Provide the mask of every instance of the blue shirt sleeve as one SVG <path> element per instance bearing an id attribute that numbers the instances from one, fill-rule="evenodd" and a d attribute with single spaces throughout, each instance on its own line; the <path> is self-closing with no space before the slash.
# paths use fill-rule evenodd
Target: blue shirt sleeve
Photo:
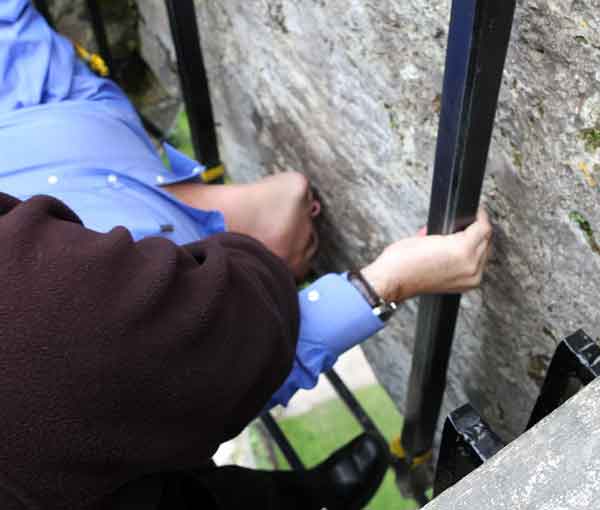
<path id="1" fill-rule="evenodd" d="M 299 293 L 301 320 L 296 355 L 292 371 L 284 383 L 268 402 L 267 410 L 279 404 L 286 405 L 294 394 L 300 389 L 311 389 L 316 385 L 320 374 L 332 368 L 340 355 L 354 346 L 365 340 L 383 328 L 384 324 L 373 312 L 370 306 L 359 292 L 349 283 L 344 275 L 328 274 L 318 280 L 313 284 Z"/>

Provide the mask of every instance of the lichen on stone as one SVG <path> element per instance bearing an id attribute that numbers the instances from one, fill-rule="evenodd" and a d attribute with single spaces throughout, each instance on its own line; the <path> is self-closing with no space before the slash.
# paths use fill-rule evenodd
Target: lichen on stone
<path id="1" fill-rule="evenodd" d="M 600 246 L 596 240 L 594 231 L 591 225 L 587 219 L 583 215 L 583 214 L 577 211 L 571 211 L 569 215 L 570 220 L 577 224 L 577 225 L 587 239 L 588 243 L 592 249 L 596 254 L 600 255 Z"/>
<path id="2" fill-rule="evenodd" d="M 522 170 L 523 166 L 523 155 L 520 151 L 514 150 L 513 155 L 513 161 L 516 167 L 520 170 Z"/>
<path id="3" fill-rule="evenodd" d="M 594 152 L 600 148 L 600 127 L 594 127 L 592 128 L 586 128 L 580 131 L 580 138 L 585 142 L 585 146 L 586 150 L 590 152 Z"/>
<path id="4" fill-rule="evenodd" d="M 384 103 L 384 106 L 388 113 L 389 119 L 389 124 L 392 131 L 398 131 L 400 128 L 400 124 L 398 120 L 396 112 L 393 110 L 393 106 L 387 103 Z"/>

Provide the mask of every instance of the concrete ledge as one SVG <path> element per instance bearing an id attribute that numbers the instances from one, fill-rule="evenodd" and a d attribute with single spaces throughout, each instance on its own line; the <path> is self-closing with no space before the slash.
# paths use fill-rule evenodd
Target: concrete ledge
<path id="1" fill-rule="evenodd" d="M 426 510 L 516 510 L 588 510 L 600 507 L 600 379 L 588 386 L 535 427 L 510 444 L 484 465 L 426 506 Z"/>

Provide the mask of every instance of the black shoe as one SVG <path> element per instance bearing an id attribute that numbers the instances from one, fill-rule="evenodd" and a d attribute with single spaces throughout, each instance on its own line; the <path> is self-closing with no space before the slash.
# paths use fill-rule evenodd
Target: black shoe
<path id="1" fill-rule="evenodd" d="M 334 453 L 321 464 L 298 476 L 305 476 L 305 490 L 314 491 L 311 499 L 321 507 L 330 510 L 360 510 L 369 502 L 379 487 L 389 465 L 389 450 L 383 440 L 372 434 L 364 433 Z"/>
<path id="2" fill-rule="evenodd" d="M 194 487 L 185 491 L 187 507 L 164 506 L 170 510 L 182 508 L 217 508 L 221 510 L 246 510 L 250 508 L 261 508 L 267 510 L 360 510 L 369 502 L 379 487 L 389 465 L 389 450 L 384 441 L 376 436 L 364 433 L 338 450 L 318 466 L 305 471 L 263 471 L 248 469 L 236 466 L 226 466 L 212 469 L 194 474 Z M 204 493 L 209 494 L 215 502 L 213 506 L 196 504 L 197 499 Z"/>

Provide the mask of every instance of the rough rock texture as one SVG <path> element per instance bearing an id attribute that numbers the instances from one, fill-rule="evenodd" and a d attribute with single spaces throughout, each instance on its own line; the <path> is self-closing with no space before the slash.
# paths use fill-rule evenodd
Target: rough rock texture
<path id="1" fill-rule="evenodd" d="M 325 203 L 323 268 L 340 269 L 372 260 L 388 242 L 414 233 L 426 220 L 438 118 L 449 12 L 446 0 L 351 0 L 269 0 L 255 1 L 229 0 L 221 2 L 198 2 L 200 23 L 227 167 L 236 179 L 248 180 L 280 168 L 301 169 L 313 179 Z M 450 368 L 449 389 L 443 414 L 469 399 L 507 439 L 520 431 L 525 424 L 549 360 L 559 339 L 582 326 L 592 336 L 600 334 L 600 206 L 600 3 L 596 0 L 523 0 L 518 7 L 486 181 L 485 201 L 496 227 L 495 249 L 482 289 L 464 297 Z M 364 345 L 377 374 L 401 409 L 404 404 L 416 318 L 416 302 L 407 303 L 384 334 Z"/>
<path id="2" fill-rule="evenodd" d="M 600 494 L 600 459 L 597 454 L 600 448 L 600 435 L 597 430 L 600 419 L 600 381 L 596 381 L 535 427 L 500 452 L 480 468 L 453 487 L 443 493 L 425 508 L 429 510 L 462 510 L 483 509 L 506 510 L 585 510 L 597 508 Z"/>
<path id="3" fill-rule="evenodd" d="M 102 0 L 97 3 L 101 10 L 111 50 L 115 63 L 112 77 L 123 87 L 142 113 L 166 133 L 170 130 L 181 106 L 174 61 L 174 56 L 161 52 L 161 47 L 155 48 L 156 41 L 171 37 L 165 15 L 147 0 L 141 2 L 141 11 L 134 0 Z M 98 46 L 92 27 L 88 11 L 84 0 L 48 0 L 50 11 L 57 28 L 63 35 L 80 44 L 89 51 L 98 52 Z M 156 36 L 148 37 L 146 18 L 153 16 L 157 11 L 167 25 L 155 31 Z M 170 69 L 170 73 L 157 71 L 158 63 Z M 154 2 L 161 7 L 164 2 Z"/>
<path id="4" fill-rule="evenodd" d="M 107 34 L 115 57 L 125 58 L 137 48 L 137 17 L 134 4 L 130 1 L 114 0 L 100 2 L 104 17 Z M 98 50 L 92 27 L 84 0 L 47 0 L 54 21 L 59 31 L 68 38 L 79 43 L 87 49 L 94 52 Z"/>

